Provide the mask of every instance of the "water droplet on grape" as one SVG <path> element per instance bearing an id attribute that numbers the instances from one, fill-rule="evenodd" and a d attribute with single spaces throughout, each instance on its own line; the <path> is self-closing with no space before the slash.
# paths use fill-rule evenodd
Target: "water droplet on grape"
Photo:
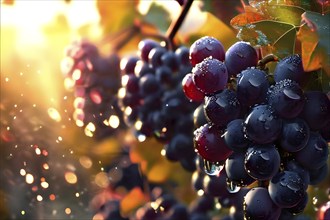
<path id="1" fill-rule="evenodd" d="M 288 98 L 296 100 L 300 100 L 301 98 L 300 96 L 293 91 L 289 89 L 285 88 L 283 91 L 283 92 Z"/>
<path id="2" fill-rule="evenodd" d="M 263 159 L 268 161 L 269 159 L 270 161 L 270 157 L 268 152 L 263 152 L 265 153 L 261 153 L 260 155 Z"/>
<path id="3" fill-rule="evenodd" d="M 287 183 L 287 187 L 292 190 L 296 192 L 300 189 L 298 185 L 296 183 L 292 182 L 291 181 L 288 185 Z"/>
<path id="4" fill-rule="evenodd" d="M 205 160 L 204 161 L 204 170 L 206 174 L 214 176 L 218 175 L 220 173 L 224 166 L 222 165 L 218 162 L 212 162 Z"/>
<path id="5" fill-rule="evenodd" d="M 240 189 L 240 187 L 232 181 L 228 181 L 230 182 L 227 182 L 227 189 L 229 193 L 237 193 Z"/>
<path id="6" fill-rule="evenodd" d="M 251 77 L 248 81 L 251 85 L 255 87 L 259 87 L 262 83 L 259 79 L 258 81 L 258 78 Z"/>
<path id="7" fill-rule="evenodd" d="M 258 119 L 260 122 L 266 122 L 266 118 L 267 116 L 263 114 L 261 114 Z"/>

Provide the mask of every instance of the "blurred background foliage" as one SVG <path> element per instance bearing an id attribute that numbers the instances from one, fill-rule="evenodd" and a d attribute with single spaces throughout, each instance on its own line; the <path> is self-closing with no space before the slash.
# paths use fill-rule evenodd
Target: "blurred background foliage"
<path id="1" fill-rule="evenodd" d="M 102 172 L 125 151 L 124 146 L 130 148 L 130 160 L 140 164 L 141 171 L 148 181 L 157 183 L 172 182 L 176 184 L 174 192 L 179 199 L 188 203 L 196 196 L 190 187 L 191 175 L 178 164 L 169 162 L 160 154 L 163 145 L 152 139 L 142 143 L 137 142 L 129 131 L 122 131 L 114 136 L 99 141 L 86 136 L 84 130 L 76 126 L 72 119 L 73 107 L 73 94 L 65 89 L 59 63 L 64 55 L 63 49 L 74 40 L 82 38 L 88 39 L 96 44 L 105 56 L 115 52 L 122 56 L 135 53 L 139 41 L 144 38 L 164 35 L 171 23 L 180 13 L 180 5 L 175 1 L 143 1 L 133 0 L 111 1 L 88 1 L 70 0 L 44 1 L 2 0 L 1 7 L 1 147 L 1 168 L 0 215 L 13 219 L 25 219 L 38 218 L 43 219 L 92 218 L 93 199 L 97 194 L 104 199 L 108 198 L 106 192 L 107 185 Z M 324 91 L 329 91 L 329 45 L 326 45 L 329 34 L 329 29 L 324 28 L 329 20 L 329 14 L 320 18 L 320 14 L 307 12 L 304 17 L 306 24 L 301 26 L 299 17 L 309 9 L 324 14 L 329 11 L 329 2 L 325 1 L 321 6 L 319 1 L 283 1 L 283 6 L 274 6 L 271 1 L 245 1 L 207 0 L 194 2 L 193 6 L 174 40 L 176 44 L 189 45 L 202 36 L 209 35 L 219 39 L 227 48 L 238 40 L 248 41 L 260 48 L 263 53 L 275 52 L 280 58 L 301 49 L 306 69 L 321 79 Z M 148 196 L 137 189 L 122 194 L 124 211 L 128 213 L 148 200 Z M 318 189 L 311 189 L 311 198 L 315 196 L 318 200 L 310 199 L 309 213 L 314 213 L 314 208 L 328 199 L 324 189 L 329 187 L 329 177 Z M 37 182 L 45 182 L 45 178 L 49 182 L 49 187 L 34 187 Z M 24 172 L 31 174 L 35 179 L 30 184 Z M 310 24 L 316 24 L 316 32 L 310 29 Z"/>

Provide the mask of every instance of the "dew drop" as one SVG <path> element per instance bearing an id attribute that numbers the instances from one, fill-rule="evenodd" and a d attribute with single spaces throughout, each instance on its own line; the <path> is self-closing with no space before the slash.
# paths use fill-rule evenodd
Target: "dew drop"
<path id="1" fill-rule="evenodd" d="M 227 182 L 227 189 L 229 193 L 237 193 L 240 189 L 240 187 L 232 181 L 228 181 L 230 182 Z"/>
<path id="2" fill-rule="evenodd" d="M 224 167 L 223 165 L 222 165 L 218 162 L 212 162 L 205 160 L 204 161 L 204 170 L 206 174 L 214 176 L 218 175 Z"/>
<path id="3" fill-rule="evenodd" d="M 216 103 L 220 106 L 224 108 L 227 106 L 227 103 L 225 99 L 222 99 L 220 98 L 216 100 Z"/>
<path id="4" fill-rule="evenodd" d="M 211 44 L 207 44 L 205 48 L 209 51 L 212 51 L 213 47 Z"/>
<path id="5" fill-rule="evenodd" d="M 248 81 L 251 85 L 255 87 L 259 87 L 261 85 L 261 81 L 256 78 L 253 77 L 248 80 Z"/>
<path id="6" fill-rule="evenodd" d="M 285 88 L 283 91 L 283 92 L 288 98 L 296 100 L 300 100 L 301 98 L 300 96 L 293 91 L 289 89 Z"/>
<path id="7" fill-rule="evenodd" d="M 289 182 L 291 183 L 287 184 L 287 187 L 292 190 L 296 192 L 297 191 L 300 189 L 298 185 L 293 182 Z"/>
<path id="8" fill-rule="evenodd" d="M 260 122 L 266 122 L 266 118 L 267 116 L 263 114 L 259 116 L 258 119 Z"/>
<path id="9" fill-rule="evenodd" d="M 265 152 L 260 154 L 261 158 L 263 158 L 263 159 L 268 161 L 269 159 L 270 161 L 270 157 L 268 152 Z"/>

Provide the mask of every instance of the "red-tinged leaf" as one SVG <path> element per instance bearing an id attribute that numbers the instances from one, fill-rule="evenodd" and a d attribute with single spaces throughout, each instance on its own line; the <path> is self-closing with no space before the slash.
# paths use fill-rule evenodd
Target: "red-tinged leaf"
<path id="1" fill-rule="evenodd" d="M 324 15 L 318 13 L 312 12 L 307 12 L 302 15 L 302 20 L 303 24 L 300 28 L 298 34 L 298 38 L 301 42 L 302 52 L 302 56 L 303 64 L 305 71 L 311 71 L 323 68 L 327 75 L 330 75 L 330 40 L 330 33 L 329 26 L 330 14 Z"/>
<path id="2" fill-rule="evenodd" d="M 236 27 L 234 28 L 242 27 L 244 26 L 258 21 L 265 20 L 266 18 L 264 15 L 258 12 L 247 12 L 240 14 L 234 17 L 230 22 L 231 26 Z"/>

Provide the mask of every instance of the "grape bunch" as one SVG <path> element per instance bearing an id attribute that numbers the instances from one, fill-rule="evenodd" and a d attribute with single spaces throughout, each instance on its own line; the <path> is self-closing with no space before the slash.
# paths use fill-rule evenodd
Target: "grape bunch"
<path id="1" fill-rule="evenodd" d="M 307 187 L 311 185 L 316 185 L 324 179 L 328 172 L 328 148 L 330 128 L 330 101 L 328 96 L 321 91 L 311 91 L 306 89 L 306 74 L 303 69 L 301 55 L 295 54 L 281 59 L 277 64 L 272 77 L 262 66 L 256 51 L 250 44 L 242 41 L 234 43 L 226 52 L 220 41 L 212 37 L 205 36 L 199 39 L 192 44 L 189 51 L 190 61 L 193 66 L 192 71 L 182 83 L 184 93 L 189 99 L 199 101 L 204 97 L 203 109 L 199 108 L 195 121 L 203 122 L 203 113 L 207 123 L 201 124 L 194 132 L 194 146 L 202 160 L 206 174 L 210 175 L 211 180 L 225 181 L 230 192 L 250 188 L 241 199 L 241 207 L 244 211 L 244 219 L 278 219 L 285 213 L 291 213 L 291 216 L 303 212 L 308 200 Z M 223 193 L 220 184 L 213 184 L 218 188 L 213 195 L 221 199 L 227 192 Z M 210 191 L 207 187 L 199 185 L 201 190 Z M 203 174 L 196 174 L 196 179 L 202 179 Z M 232 219 L 243 219 L 240 217 Z"/>
<path id="2" fill-rule="evenodd" d="M 122 59 L 120 63 L 122 87 L 118 91 L 119 102 L 124 115 L 124 121 L 130 127 L 137 138 L 141 142 L 150 137 L 154 137 L 162 143 L 164 143 L 164 148 L 165 156 L 171 161 L 179 161 L 186 170 L 196 170 L 194 161 L 197 154 L 194 151 L 192 138 L 193 128 L 193 112 L 203 99 L 193 102 L 186 98 L 183 92 L 181 83 L 183 79 L 191 70 L 191 65 L 189 61 L 189 49 L 183 46 L 178 48 L 174 51 L 168 49 L 160 43 L 152 39 L 145 39 L 138 44 L 138 55 L 130 55 Z"/>
<path id="3" fill-rule="evenodd" d="M 120 85 L 120 70 L 119 65 L 120 59 L 115 53 L 107 57 L 102 57 L 96 45 L 86 40 L 80 40 L 74 42 L 65 49 L 65 57 L 62 61 L 61 66 L 62 72 L 65 78 L 64 82 L 66 89 L 73 92 L 75 97 L 73 103 L 74 107 L 73 118 L 75 121 L 77 126 L 84 127 L 86 136 L 94 136 L 97 140 L 113 134 L 117 128 L 123 128 L 124 124 L 122 120 L 122 113 L 119 108 L 116 95 Z"/>
<path id="4" fill-rule="evenodd" d="M 214 209 L 214 201 L 213 197 L 209 196 L 203 196 L 199 197 L 194 200 L 188 205 L 184 203 L 177 200 L 172 194 L 167 192 L 164 190 L 157 194 L 160 195 L 154 194 L 153 197 L 156 198 L 152 201 L 145 204 L 136 211 L 135 216 L 131 219 L 150 220 L 171 220 L 175 219 L 186 220 L 211 220 L 210 216 L 209 216 L 207 212 Z M 155 187 L 156 190 L 159 187 Z"/>

